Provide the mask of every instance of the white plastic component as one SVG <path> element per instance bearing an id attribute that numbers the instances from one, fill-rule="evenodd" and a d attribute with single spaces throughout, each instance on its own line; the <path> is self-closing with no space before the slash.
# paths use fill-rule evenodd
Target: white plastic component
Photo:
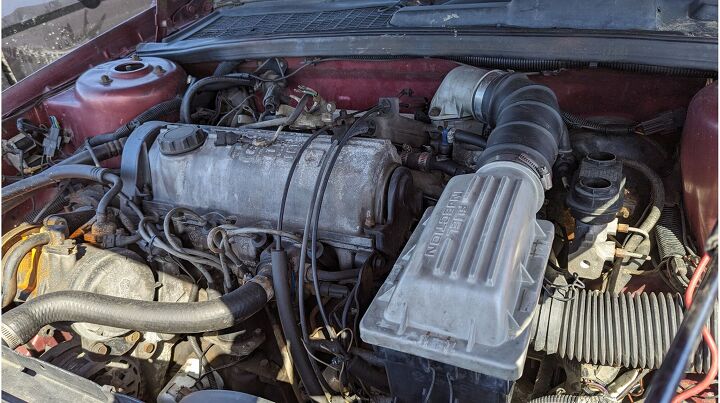
<path id="1" fill-rule="evenodd" d="M 371 344 L 419 356 L 511 381 L 520 377 L 529 342 L 529 327 L 534 309 L 537 303 L 554 233 L 553 223 L 536 219 L 535 214 L 543 201 L 543 192 L 536 175 L 522 165 L 503 162 L 487 164 L 477 174 L 457 176 L 450 181 L 432 212 L 425 215 L 362 320 L 360 330 L 362 339 Z"/>
<path id="2" fill-rule="evenodd" d="M 200 375 L 200 362 L 196 357 L 190 357 L 181 368 L 162 390 L 157 397 L 157 403 L 177 403 L 190 392 L 206 389 L 210 387 L 210 382 L 209 377 L 213 376 L 216 381 L 219 388 L 222 388 L 222 379 L 214 373 L 207 375 L 198 382 Z"/>

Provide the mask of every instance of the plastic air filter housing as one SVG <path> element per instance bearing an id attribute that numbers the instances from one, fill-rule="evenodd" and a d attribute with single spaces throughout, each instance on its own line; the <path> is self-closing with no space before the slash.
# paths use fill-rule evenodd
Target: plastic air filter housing
<path id="1" fill-rule="evenodd" d="M 482 167 L 476 174 L 456 176 L 448 184 L 436 206 L 424 216 L 360 323 L 361 338 L 367 343 L 426 358 L 506 380 L 514 380 L 520 377 L 529 341 L 529 324 L 540 293 L 543 275 L 550 251 L 554 229 L 551 222 L 536 220 L 535 213 L 543 199 L 543 191 L 533 172 L 524 166 L 509 162 L 495 162 Z"/>

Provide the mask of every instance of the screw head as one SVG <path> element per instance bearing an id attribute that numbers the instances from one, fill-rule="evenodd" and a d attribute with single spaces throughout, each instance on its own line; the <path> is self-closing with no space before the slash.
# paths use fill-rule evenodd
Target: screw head
<path id="1" fill-rule="evenodd" d="M 155 345 L 151 343 L 146 343 L 142 348 L 142 350 L 146 353 L 150 354 L 154 352 L 155 350 Z"/>
<path id="2" fill-rule="evenodd" d="M 108 85 L 113 81 L 108 75 L 104 74 L 102 76 L 101 74 L 100 80 L 101 84 L 106 85 Z"/>

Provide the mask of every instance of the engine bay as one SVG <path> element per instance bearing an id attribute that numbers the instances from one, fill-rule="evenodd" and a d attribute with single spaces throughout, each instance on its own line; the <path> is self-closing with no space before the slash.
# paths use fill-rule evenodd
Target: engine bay
<path id="1" fill-rule="evenodd" d="M 219 401 L 254 397 L 271 401 L 466 402 L 640 401 L 670 347 L 687 310 L 683 297 L 702 264 L 717 218 L 717 77 L 604 68 L 516 69 L 444 59 L 281 58 L 182 64 L 160 57 L 135 55 L 90 68 L 74 84 L 3 122 L 3 170 L 3 211 L 2 355 L 18 353 L 6 371 L 42 370 L 25 360 L 32 359 L 77 374 L 75 389 L 88 379 L 113 395 L 158 402 Z M 712 348 L 702 341 L 687 368 L 687 386 L 712 369 Z M 718 319 L 714 311 L 709 325 L 714 335 Z"/>

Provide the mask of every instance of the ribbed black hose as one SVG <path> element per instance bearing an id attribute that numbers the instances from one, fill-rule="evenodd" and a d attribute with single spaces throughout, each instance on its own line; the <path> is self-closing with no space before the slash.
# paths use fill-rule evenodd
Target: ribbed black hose
<path id="1" fill-rule="evenodd" d="M 271 250 L 273 284 L 280 322 L 286 339 L 286 345 L 289 346 L 294 365 L 306 389 L 311 396 L 319 396 L 323 395 L 323 390 L 315 373 L 298 331 L 297 324 L 293 310 L 293 301 L 290 290 L 289 279 L 289 269 L 287 255 L 284 250 Z"/>
<path id="2" fill-rule="evenodd" d="M 677 294 L 647 293 L 613 295 L 609 292 L 602 293 L 598 291 L 577 290 L 571 295 L 576 297 L 568 301 L 549 298 L 540 305 L 534 319 L 531 344 L 535 350 L 584 363 L 631 368 L 658 369 L 682 322 L 685 310 L 681 296 Z M 710 364 L 710 354 L 704 344 L 691 364 L 691 369 L 698 373 L 708 371 Z M 713 314 L 711 325 L 717 324 L 717 315 Z"/>
<path id="3" fill-rule="evenodd" d="M 655 240 L 657 247 L 658 255 L 660 262 L 666 262 L 667 269 L 662 272 L 670 285 L 678 292 L 684 292 L 689 282 L 688 266 L 683 257 L 687 254 L 682 240 L 683 236 L 682 221 L 681 213 L 679 206 L 668 206 L 663 209 L 661 216 L 653 230 Z"/>
<path id="4" fill-rule="evenodd" d="M 479 165 L 484 165 L 495 160 L 514 161 L 522 163 L 537 171 L 543 170 L 549 173 L 558 156 L 560 144 L 567 141 L 567 129 L 561 116 L 556 96 L 550 88 L 533 82 L 522 74 L 504 74 L 496 78 L 488 78 L 489 82 L 480 104 L 473 104 L 474 115 L 494 127 L 487 140 L 487 147 L 483 153 Z"/>
<path id="5" fill-rule="evenodd" d="M 48 216 L 60 211 L 67 202 L 65 198 L 64 192 L 60 191 L 53 197 L 53 199 L 44 206 L 42 208 L 34 210 L 25 216 L 24 221 L 31 224 L 35 224 L 40 222 Z"/>
<path id="6" fill-rule="evenodd" d="M 14 300 L 17 290 L 17 271 L 24 257 L 33 249 L 46 244 L 50 242 L 50 234 L 46 232 L 40 232 L 29 236 L 29 237 L 14 244 L 4 255 L 2 261 L 3 268 L 2 289 L 2 308 L 8 306 Z"/>
<path id="7" fill-rule="evenodd" d="M 684 256 L 686 251 L 682 241 L 682 225 L 680 211 L 677 206 L 668 206 L 663 209 L 661 216 L 654 229 L 654 234 L 658 249 L 658 255 L 661 260 L 673 256 Z"/>
<path id="8" fill-rule="evenodd" d="M 142 124 L 152 120 L 156 120 L 170 115 L 179 111 L 182 102 L 181 98 L 178 97 L 162 102 L 153 106 L 140 114 L 126 124 L 120 127 L 111 133 L 107 133 L 94 136 L 88 139 L 89 146 L 95 146 L 128 137 L 132 132 L 136 128 Z"/>
<path id="9" fill-rule="evenodd" d="M 564 121 L 568 127 L 578 129 L 584 129 L 603 134 L 612 135 L 630 135 L 634 134 L 634 126 L 626 126 L 601 124 L 563 111 L 561 113 Z"/>
<path id="10" fill-rule="evenodd" d="M 213 76 L 204 78 L 197 81 L 188 88 L 183 96 L 180 108 L 180 120 L 184 123 L 192 123 L 191 118 L 191 108 L 192 102 L 196 94 L 201 90 L 218 90 L 232 87 L 243 86 L 252 86 L 254 81 L 247 75 L 243 74 L 236 74 L 238 75 L 226 76 Z"/>
<path id="11" fill-rule="evenodd" d="M 617 401 L 608 397 L 602 396 L 595 396 L 573 395 L 549 395 L 530 400 L 530 403 L 616 403 Z"/>
<path id="12" fill-rule="evenodd" d="M 665 360 L 659 370 L 655 372 L 652 382 L 648 389 L 645 401 L 652 402 L 668 402 L 676 393 L 678 385 L 684 377 L 686 364 L 701 333 L 703 326 L 707 324 L 707 318 L 715 316 L 717 312 L 718 278 L 717 251 L 717 224 L 711 237 L 715 239 L 713 248 L 706 244 L 706 250 L 711 251 L 711 265 L 694 297 L 691 305 L 675 337 Z M 713 335 L 713 339 L 718 340 L 715 332 L 717 328 L 717 320 L 711 320 L 708 327 Z"/>
<path id="13" fill-rule="evenodd" d="M 272 296 L 272 292 L 269 288 L 269 279 L 264 276 L 257 276 L 254 280 L 219 298 L 203 302 L 173 303 L 135 300 L 80 291 L 60 291 L 39 296 L 3 314 L 2 329 L 2 337 L 12 349 L 31 339 L 43 326 L 58 322 L 84 322 L 101 325 L 132 329 L 137 331 L 182 334 L 200 333 L 225 329 L 243 321 L 260 310 Z"/>
<path id="14" fill-rule="evenodd" d="M 468 56 L 463 57 L 450 57 L 446 59 L 457 61 L 479 67 L 495 68 L 499 69 L 521 71 L 535 71 L 556 70 L 564 68 L 591 68 L 596 67 L 638 73 L 667 75 L 672 76 L 707 78 L 713 78 L 717 77 L 717 71 L 710 71 L 676 67 L 670 67 L 639 64 L 635 63 L 605 62 L 595 63 L 566 60 L 538 59 L 528 59 L 504 57 Z"/>
<path id="15" fill-rule="evenodd" d="M 507 70 L 526 71 L 524 72 L 534 71 L 557 70 L 563 68 L 580 68 L 588 66 L 586 62 L 581 62 L 565 60 L 535 59 L 528 59 L 504 57 L 472 56 L 461 56 L 459 57 L 449 57 L 446 59 L 457 61 L 479 67 L 493 68 Z"/>

